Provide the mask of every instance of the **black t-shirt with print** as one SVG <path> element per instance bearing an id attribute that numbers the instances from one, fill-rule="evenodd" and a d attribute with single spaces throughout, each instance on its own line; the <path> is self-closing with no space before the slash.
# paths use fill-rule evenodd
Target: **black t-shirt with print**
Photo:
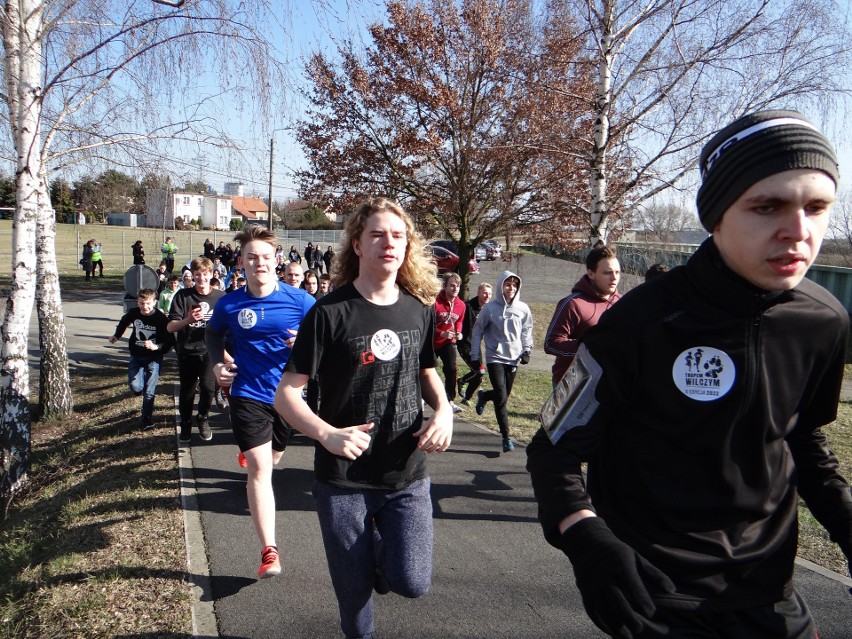
<path id="1" fill-rule="evenodd" d="M 182 289 L 176 292 L 171 304 L 168 317 L 169 321 L 176 320 L 181 320 L 189 314 L 191 307 L 197 304 L 201 305 L 205 317 L 200 321 L 191 323 L 177 332 L 177 345 L 176 349 L 179 354 L 188 354 L 203 355 L 207 353 L 205 341 L 205 329 L 210 318 L 217 300 L 225 294 L 222 290 L 212 288 L 209 294 L 201 295 L 194 286 L 187 289 Z"/>
<path id="2" fill-rule="evenodd" d="M 418 438 L 412 435 L 421 428 L 423 418 L 419 375 L 421 369 L 435 367 L 435 357 L 432 349 L 433 323 L 432 311 L 403 289 L 397 302 L 388 306 L 379 306 L 366 301 L 350 283 L 326 295 L 309 312 L 302 323 L 286 370 L 318 378 L 322 400 L 318 416 L 338 428 L 373 422 L 371 446 L 355 461 L 333 455 L 317 442 L 315 457 L 315 472 L 318 480 L 342 487 L 398 490 L 427 475 L 425 454 L 417 449 Z"/>

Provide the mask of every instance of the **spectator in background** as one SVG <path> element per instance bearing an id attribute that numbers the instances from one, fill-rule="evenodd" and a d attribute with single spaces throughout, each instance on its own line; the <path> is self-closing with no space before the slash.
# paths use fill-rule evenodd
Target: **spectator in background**
<path id="1" fill-rule="evenodd" d="M 161 252 L 162 260 L 166 265 L 166 270 L 171 274 L 174 269 L 175 259 L 178 249 L 177 245 L 173 243 L 171 237 L 166 237 L 161 247 Z"/>
<path id="2" fill-rule="evenodd" d="M 212 261 L 215 256 L 215 248 L 214 244 L 210 238 L 207 238 L 204 243 L 203 248 L 203 256 L 211 260 Z"/>
<path id="3" fill-rule="evenodd" d="M 325 267 L 326 273 L 331 274 L 331 267 L 333 259 L 335 254 L 334 251 L 333 246 L 329 244 L 326 251 L 323 255 L 323 260 Z"/>
<path id="4" fill-rule="evenodd" d="M 319 279 L 319 295 L 325 295 L 331 291 L 330 273 L 323 273 Z"/>
<path id="5" fill-rule="evenodd" d="M 311 242 L 308 242 L 303 252 L 303 257 L 305 261 L 305 270 L 312 268 L 313 258 L 313 254 L 314 250 Z"/>
<path id="6" fill-rule="evenodd" d="M 92 277 L 95 277 L 95 270 L 98 269 L 99 273 L 99 277 L 103 278 L 103 268 L 102 245 L 93 239 L 92 242 Z"/>
<path id="7" fill-rule="evenodd" d="M 85 278 L 87 281 L 93 278 L 94 274 L 92 256 L 94 251 L 93 250 L 94 240 L 89 240 L 83 245 L 82 254 L 80 262 L 85 274 Z"/>
<path id="8" fill-rule="evenodd" d="M 132 245 L 133 263 L 135 265 L 144 265 L 145 263 L 144 254 L 145 256 L 142 240 L 138 240 Z"/>

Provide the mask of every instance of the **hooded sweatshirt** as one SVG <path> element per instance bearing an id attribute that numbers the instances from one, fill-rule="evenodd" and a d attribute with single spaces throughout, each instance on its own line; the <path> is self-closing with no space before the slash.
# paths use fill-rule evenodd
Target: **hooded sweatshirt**
<path id="1" fill-rule="evenodd" d="M 571 294 L 559 301 L 547 331 L 544 342 L 544 349 L 546 353 L 556 356 L 552 369 L 552 378 L 554 383 L 559 382 L 574 360 L 580 341 L 587 330 L 597 324 L 602 314 L 622 296 L 616 291 L 607 299 L 603 298 L 588 276 L 584 274 L 573 287 Z"/>
<path id="2" fill-rule="evenodd" d="M 435 321 L 436 325 L 433 346 L 436 351 L 441 348 L 450 343 L 455 343 L 458 338 L 450 339 L 440 336 L 443 331 L 452 331 L 461 336 L 463 325 L 463 320 L 466 310 L 465 304 L 460 298 L 455 297 L 451 303 L 442 290 L 438 295 L 435 304 Z"/>
<path id="3" fill-rule="evenodd" d="M 532 317 L 529 307 L 519 300 L 522 282 L 520 277 L 511 271 L 505 271 L 500 275 L 494 298 L 485 305 L 478 316 L 471 335 L 471 361 L 481 360 L 480 349 L 482 340 L 485 340 L 485 364 L 497 363 L 511 365 L 516 365 L 523 352 L 531 352 L 533 347 L 532 330 Z M 513 299 L 507 302 L 502 294 L 503 284 L 510 276 L 519 279 L 518 290 Z"/>

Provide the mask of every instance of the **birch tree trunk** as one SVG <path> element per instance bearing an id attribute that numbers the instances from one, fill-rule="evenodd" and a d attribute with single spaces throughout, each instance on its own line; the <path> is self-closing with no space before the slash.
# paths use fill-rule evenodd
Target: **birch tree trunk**
<path id="1" fill-rule="evenodd" d="M 612 83 L 614 2 L 606 1 L 601 16 L 598 70 L 597 94 L 594 107 L 595 111 L 594 142 L 590 171 L 590 231 L 589 240 L 590 246 L 594 246 L 599 242 L 606 243 L 608 235 L 608 214 L 607 189 L 608 184 L 607 153 L 609 148 L 610 118 L 612 103 Z"/>
<path id="2" fill-rule="evenodd" d="M 36 259 L 35 240 L 39 201 L 40 151 L 39 121 L 41 108 L 41 80 L 42 46 L 40 33 L 43 7 L 38 0 L 18 0 L 6 3 L 3 25 L 8 102 L 17 155 L 16 178 L 16 205 L 12 244 L 12 279 L 2 330 L 2 359 L 0 371 L 0 517 L 5 518 L 11 500 L 27 479 L 31 453 L 30 426 L 28 347 L 28 333 L 35 295 Z"/>
<path id="3" fill-rule="evenodd" d="M 69 416 L 73 410 L 73 404 L 68 367 L 67 346 L 59 283 L 55 246 L 55 215 L 50 202 L 45 166 L 42 161 L 39 195 L 39 207 L 36 236 L 37 274 L 36 298 L 39 327 L 39 340 L 41 355 L 40 366 L 39 403 L 41 417 L 51 419 Z"/>

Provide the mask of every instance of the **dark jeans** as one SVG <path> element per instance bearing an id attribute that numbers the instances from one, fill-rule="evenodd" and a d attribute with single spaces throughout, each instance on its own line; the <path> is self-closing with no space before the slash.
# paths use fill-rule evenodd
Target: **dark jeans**
<path id="1" fill-rule="evenodd" d="M 435 350 L 435 354 L 442 361 L 442 369 L 444 376 L 445 390 L 448 400 L 453 402 L 457 392 L 456 387 L 457 375 L 458 371 L 457 366 L 457 354 L 456 347 L 453 343 L 449 343 Z"/>
<path id="2" fill-rule="evenodd" d="M 142 394 L 143 398 L 142 409 L 142 421 L 150 421 L 153 415 L 156 389 L 162 357 L 150 358 L 131 355 L 129 360 L 128 381 L 131 391 L 137 395 Z"/>
<path id="3" fill-rule="evenodd" d="M 94 277 L 96 270 L 99 270 L 99 276 L 103 277 L 103 260 L 99 260 L 97 261 L 93 261 L 92 266 L 92 276 Z"/>
<path id="4" fill-rule="evenodd" d="M 361 491 L 337 487 L 318 481 L 314 483 L 313 490 L 330 574 L 338 603 L 342 629 L 347 639 L 366 639 L 372 637 L 375 630 L 372 598 L 376 565 L 380 567 L 392 591 L 404 597 L 415 598 L 426 594 L 431 584 L 433 541 L 433 525 L 429 478 L 423 478 L 396 492 L 368 489 Z"/>
<path id="5" fill-rule="evenodd" d="M 206 416 L 209 412 L 215 393 L 215 380 L 207 353 L 201 354 L 185 354 L 178 354 L 179 380 L 180 384 L 179 399 L 179 407 L 180 419 L 182 423 L 190 423 L 193 411 L 193 403 L 196 390 L 200 384 L 200 392 L 198 404 L 198 414 Z"/>
<path id="6" fill-rule="evenodd" d="M 507 404 L 508 398 L 511 393 L 517 370 L 516 366 L 498 363 L 488 363 L 487 369 L 493 390 L 483 392 L 483 400 L 488 401 L 493 401 L 497 423 L 501 434 L 504 440 L 509 437 L 509 430 Z"/>

